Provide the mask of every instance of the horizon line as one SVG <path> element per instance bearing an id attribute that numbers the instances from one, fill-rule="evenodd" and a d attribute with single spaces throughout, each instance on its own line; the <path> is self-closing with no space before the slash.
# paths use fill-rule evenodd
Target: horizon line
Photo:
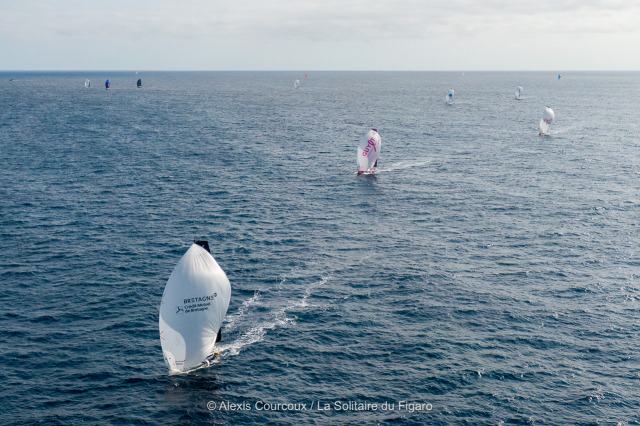
<path id="1" fill-rule="evenodd" d="M 308 72 L 406 72 L 506 72 L 551 72 L 556 73 L 579 72 L 639 72 L 640 69 L 569 69 L 565 70 L 535 69 L 520 69 L 516 70 L 504 69 L 451 69 L 447 70 L 443 69 L 419 70 L 359 70 L 355 69 L 351 70 L 316 70 L 294 69 L 263 69 L 259 70 L 247 69 L 219 69 L 199 70 L 153 69 L 53 69 L 7 69 L 5 70 L 0 70 L 0 73 L 19 72 L 130 72 L 134 73 L 147 72 Z"/>

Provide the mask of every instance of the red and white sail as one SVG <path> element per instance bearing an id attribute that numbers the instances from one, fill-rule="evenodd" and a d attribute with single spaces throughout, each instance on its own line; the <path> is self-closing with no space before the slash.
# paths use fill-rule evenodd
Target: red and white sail
<path id="1" fill-rule="evenodd" d="M 361 139 L 357 151 L 358 173 L 371 173 L 380 153 L 381 145 L 381 139 L 376 129 L 372 129 Z"/>
<path id="2" fill-rule="evenodd" d="M 551 123 L 555 120 L 555 116 L 554 112 L 550 107 L 546 107 L 542 118 L 539 125 L 540 129 L 540 135 L 544 135 L 548 134 L 550 129 Z"/>

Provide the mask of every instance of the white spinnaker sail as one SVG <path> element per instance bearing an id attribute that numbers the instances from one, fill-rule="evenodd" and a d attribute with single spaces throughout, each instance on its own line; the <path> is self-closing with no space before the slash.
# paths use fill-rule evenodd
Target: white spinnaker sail
<path id="1" fill-rule="evenodd" d="M 209 252 L 197 244 L 193 244 L 179 261 L 169 278 L 164 291 L 160 308 L 159 327 L 162 348 L 165 361 L 171 373 L 185 372 L 201 365 L 208 356 L 213 354 L 216 337 L 227 311 L 230 299 L 231 290 L 229 281 L 226 275 Z"/>
<path id="2" fill-rule="evenodd" d="M 300 85 L 300 81 L 299 80 L 295 80 L 294 84 L 293 85 L 293 86 L 296 90 Z"/>
<path id="3" fill-rule="evenodd" d="M 522 86 L 518 86 L 516 92 L 516 99 L 521 99 L 523 93 L 523 89 Z"/>
<path id="4" fill-rule="evenodd" d="M 541 119 L 540 122 L 539 126 L 540 130 L 540 135 L 549 133 L 550 125 L 544 121 L 544 119 Z"/>
<path id="5" fill-rule="evenodd" d="M 90 86 L 90 80 L 88 79 L 86 79 L 84 83 L 85 88 L 89 88 Z"/>
<path id="6" fill-rule="evenodd" d="M 546 134 L 549 132 L 551 123 L 555 120 L 555 116 L 554 112 L 551 108 L 547 107 L 546 106 L 545 111 L 543 117 L 540 122 L 540 133 L 542 134 Z"/>
<path id="7" fill-rule="evenodd" d="M 381 139 L 376 129 L 372 129 L 360 140 L 357 152 L 358 172 L 365 172 L 372 169 L 378 158 L 381 147 Z"/>
<path id="8" fill-rule="evenodd" d="M 445 100 L 447 104 L 451 104 L 453 103 L 454 93 L 454 89 L 450 89 L 449 93 L 448 94 L 445 98 Z"/>

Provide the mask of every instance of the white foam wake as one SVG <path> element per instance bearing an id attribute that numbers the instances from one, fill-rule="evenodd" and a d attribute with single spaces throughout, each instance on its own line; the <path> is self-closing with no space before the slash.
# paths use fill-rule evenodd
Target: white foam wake
<path id="1" fill-rule="evenodd" d="M 252 298 L 245 300 L 235 313 L 230 315 L 227 315 L 225 319 L 225 324 L 224 328 L 225 332 L 231 332 L 237 329 L 237 323 L 240 318 L 244 317 L 249 310 L 259 302 L 260 298 L 260 294 L 259 290 L 256 290 Z"/>
<path id="2" fill-rule="evenodd" d="M 430 163 L 433 160 L 429 159 L 428 160 L 418 161 L 404 161 L 396 163 L 390 164 L 388 167 L 378 170 L 378 173 L 383 172 L 388 172 L 400 170 L 404 170 L 412 168 L 417 168 L 422 167 Z"/>
<path id="3" fill-rule="evenodd" d="M 326 285 L 334 277 L 330 274 L 323 274 L 306 287 L 301 297 L 289 301 L 283 306 L 275 307 L 269 310 L 263 319 L 257 319 L 253 316 L 265 305 L 261 292 L 256 290 L 252 297 L 244 301 L 235 313 L 227 316 L 223 330 L 223 337 L 244 326 L 245 330 L 234 340 L 227 343 L 222 342 L 217 348 L 220 352 L 220 357 L 236 356 L 245 348 L 259 342 L 263 341 L 268 331 L 287 326 L 295 323 L 295 319 L 286 315 L 291 310 L 310 307 L 309 299 L 314 291 Z M 318 270 L 311 268 L 306 272 L 297 267 L 287 274 L 281 276 L 281 281 L 273 288 L 279 294 L 284 288 L 284 284 L 288 279 L 301 278 L 307 275 L 318 275 Z M 369 253 L 357 261 L 334 269 L 333 273 L 338 273 L 352 267 L 356 264 L 362 264 L 369 260 L 373 255 Z"/>
<path id="4" fill-rule="evenodd" d="M 313 290 L 323 285 L 332 278 L 328 276 L 311 284 L 305 291 L 301 298 L 293 301 L 282 307 L 276 308 L 270 311 L 268 317 L 264 320 L 255 325 L 251 326 L 236 339 L 228 344 L 221 344 L 218 348 L 220 352 L 221 356 L 234 356 L 239 354 L 243 348 L 259 342 L 263 340 L 268 330 L 272 330 L 279 327 L 283 327 L 289 324 L 294 323 L 294 319 L 287 316 L 287 312 L 296 308 L 304 308 L 309 306 L 308 300 Z M 247 308 L 256 305 L 259 299 L 259 293 L 257 292 L 252 298 L 245 301 L 231 319 L 231 323 L 226 326 L 224 332 L 237 329 L 237 324 L 239 320 L 247 316 Z"/>

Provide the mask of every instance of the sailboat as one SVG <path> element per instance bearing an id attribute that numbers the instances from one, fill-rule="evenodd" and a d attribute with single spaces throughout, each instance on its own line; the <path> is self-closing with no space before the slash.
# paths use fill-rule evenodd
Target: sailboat
<path id="1" fill-rule="evenodd" d="M 516 91 L 516 95 L 515 99 L 518 100 L 522 100 L 523 98 L 522 99 L 523 90 L 522 86 L 518 86 Z"/>
<path id="2" fill-rule="evenodd" d="M 550 128 L 551 123 L 555 120 L 555 116 L 554 112 L 550 107 L 546 107 L 542 118 L 539 123 L 540 131 L 539 135 L 548 135 Z"/>
<path id="3" fill-rule="evenodd" d="M 110 80 L 106 80 L 105 84 L 105 88 L 108 89 L 109 89 L 111 85 Z"/>
<path id="4" fill-rule="evenodd" d="M 446 105 L 451 105 L 455 102 L 453 101 L 454 95 L 454 89 L 450 89 L 450 90 L 448 94 L 445 98 L 445 101 Z"/>
<path id="5" fill-rule="evenodd" d="M 371 174 L 375 173 L 375 168 L 377 165 L 377 161 L 381 147 L 381 138 L 376 129 L 372 129 L 361 139 L 357 151 L 358 174 Z"/>
<path id="6" fill-rule="evenodd" d="M 137 86 L 138 88 L 142 87 L 142 83 L 141 79 L 138 79 L 137 82 Z"/>
<path id="7" fill-rule="evenodd" d="M 164 359 L 170 374 L 185 373 L 203 367 L 207 367 L 216 355 L 215 343 L 221 340 L 220 328 L 229 306 L 231 288 L 227 276 L 210 253 L 208 241 L 195 241 L 176 265 L 165 287 L 159 312 L 159 331 Z"/>
<path id="8" fill-rule="evenodd" d="M 299 80 L 295 80 L 293 85 L 294 89 L 295 89 L 299 88 L 300 84 L 300 81 Z"/>
<path id="9" fill-rule="evenodd" d="M 90 85 L 90 80 L 88 79 L 86 79 L 84 83 L 84 87 L 86 88 L 90 88 L 91 84 Z"/>

